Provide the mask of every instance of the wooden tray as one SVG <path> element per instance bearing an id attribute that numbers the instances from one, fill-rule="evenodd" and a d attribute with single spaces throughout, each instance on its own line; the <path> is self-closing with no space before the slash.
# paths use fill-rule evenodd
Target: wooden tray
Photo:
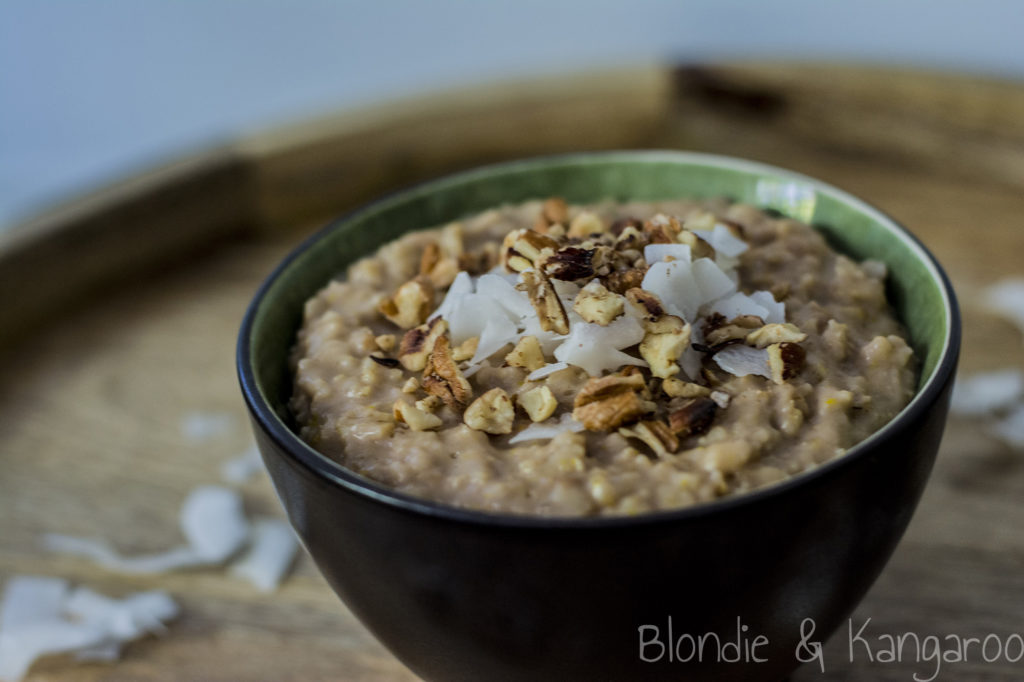
<path id="1" fill-rule="evenodd" d="M 281 591 L 268 597 L 218 571 L 182 573 L 153 578 L 120 576 L 39 550 L 38 535 L 52 531 L 109 537 L 127 552 L 163 548 L 178 541 L 175 511 L 191 486 L 217 480 L 220 464 L 250 443 L 233 371 L 234 336 L 246 303 L 265 274 L 306 232 L 331 216 L 394 186 L 483 162 L 555 151 L 619 147 L 683 148 L 749 157 L 811 174 L 865 197 L 910 227 L 944 263 L 960 293 L 965 322 L 964 370 L 1021 366 L 1024 352 L 1019 332 L 974 304 L 978 287 L 1020 272 L 1024 245 L 1024 85 L 950 75 L 838 66 L 736 64 L 676 69 L 651 68 L 506 84 L 393 103 L 262 135 L 171 164 L 61 207 L 0 237 L 0 376 L 0 583 L 17 572 L 59 575 L 114 594 L 155 587 L 169 589 L 184 606 L 168 637 L 131 644 L 121 663 L 76 665 L 59 657 L 37 663 L 30 680 L 408 680 L 415 679 L 373 639 L 334 596 L 304 556 Z M 985 436 L 978 424 L 953 419 L 925 498 L 897 554 L 854 616 L 855 627 L 872 618 L 867 633 L 1006 637 L 1024 631 L 1024 458 Z M 805 666 L 793 680 L 906 680 L 930 675 L 935 662 L 871 662 L 859 648 L 851 662 L 844 630 L 826 648 L 826 673 Z M 976 653 L 968 663 L 943 663 L 943 679 L 1020 680 L 1024 663 L 984 662 Z M 228 431 L 202 442 L 184 437 L 181 421 L 197 411 L 229 415 Z M 269 483 L 261 478 L 243 489 L 251 511 L 280 513 Z"/>

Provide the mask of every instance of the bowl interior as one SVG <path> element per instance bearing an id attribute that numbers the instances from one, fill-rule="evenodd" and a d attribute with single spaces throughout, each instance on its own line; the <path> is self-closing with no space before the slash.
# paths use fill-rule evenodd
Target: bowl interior
<path id="1" fill-rule="evenodd" d="M 821 182 L 774 167 L 731 158 L 681 152 L 608 152 L 540 158 L 492 166 L 443 178 L 392 195 L 332 223 L 297 249 L 264 284 L 250 311 L 240 343 L 247 348 L 257 391 L 285 425 L 292 423 L 286 406 L 292 387 L 286 359 L 302 317 L 303 303 L 331 279 L 342 275 L 349 264 L 404 232 L 431 227 L 502 204 L 557 195 L 577 204 L 610 198 L 618 200 L 725 197 L 776 211 L 819 228 L 838 250 L 858 259 L 874 258 L 889 266 L 888 297 L 908 329 L 915 353 L 922 359 L 919 390 L 931 380 L 950 341 L 952 304 L 937 266 L 920 244 L 883 214 L 857 198 Z"/>

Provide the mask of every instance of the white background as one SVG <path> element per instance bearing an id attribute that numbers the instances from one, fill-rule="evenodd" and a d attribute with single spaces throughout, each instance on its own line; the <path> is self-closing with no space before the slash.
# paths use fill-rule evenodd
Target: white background
<path id="1" fill-rule="evenodd" d="M 374 2 L 180 0 L 157 3 L 138 0 L 0 0 L 0 225 L 12 223 L 52 204 L 193 149 L 277 124 L 383 98 L 492 79 L 633 63 L 766 57 L 891 63 L 1024 78 L 1024 2 L 1013 0 L 820 0 L 566 1 L 402 0 Z"/>

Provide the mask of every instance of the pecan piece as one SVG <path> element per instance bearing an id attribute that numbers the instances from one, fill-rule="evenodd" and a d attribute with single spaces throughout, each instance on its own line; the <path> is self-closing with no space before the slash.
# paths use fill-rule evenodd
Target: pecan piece
<path id="1" fill-rule="evenodd" d="M 722 314 L 715 313 L 708 317 L 704 327 L 705 345 L 716 351 L 730 344 L 745 342 L 752 331 L 764 326 L 764 321 L 759 317 L 752 315 L 744 315 L 738 316 L 727 322 Z"/>
<path id="2" fill-rule="evenodd" d="M 443 333 L 435 341 L 424 370 L 422 384 L 425 391 L 431 395 L 435 395 L 443 400 L 446 405 L 455 409 L 464 407 L 472 396 L 472 387 L 458 368 L 453 358 L 448 335 Z"/>
<path id="3" fill-rule="evenodd" d="M 703 396 L 686 399 L 680 406 L 669 414 L 669 427 L 673 433 L 682 438 L 705 433 L 710 427 L 717 413 L 718 405 L 712 398 Z"/>
<path id="4" fill-rule="evenodd" d="M 767 348 L 769 365 L 774 383 L 781 384 L 797 375 L 804 365 L 806 352 L 798 343 L 784 342 L 771 344 Z"/>
<path id="5" fill-rule="evenodd" d="M 514 419 L 514 409 L 512 401 L 508 394 L 501 388 L 493 388 L 474 400 L 466 409 L 464 416 L 464 422 L 471 428 L 491 434 L 507 434 L 511 432 Z"/>
<path id="6" fill-rule="evenodd" d="M 629 228 L 633 228 L 635 232 L 639 233 L 639 231 L 643 226 L 643 221 L 638 218 L 628 216 L 617 219 L 611 224 L 610 229 L 611 233 L 616 236 L 620 236 Z"/>
<path id="7" fill-rule="evenodd" d="M 746 343 L 759 348 L 763 348 L 776 343 L 798 343 L 804 341 L 808 336 L 792 323 L 771 323 L 749 333 L 745 338 Z"/>
<path id="8" fill-rule="evenodd" d="M 592 378 L 585 384 L 574 400 L 573 418 L 583 423 L 585 428 L 592 431 L 601 431 L 612 430 L 627 422 L 635 420 L 650 410 L 650 403 L 642 399 L 638 392 L 644 389 L 646 384 L 643 375 L 636 373 L 622 373 Z"/>
<path id="9" fill-rule="evenodd" d="M 690 342 L 691 327 L 679 317 L 667 314 L 661 301 L 657 295 L 639 288 L 633 288 L 626 292 L 627 299 L 642 315 L 641 321 L 646 334 L 638 347 L 642 358 L 648 362 L 653 376 L 665 379 L 678 374 L 681 370 L 678 364 L 678 360 Z"/>
<path id="10" fill-rule="evenodd" d="M 386 299 L 379 304 L 378 310 L 392 322 L 402 328 L 407 329 L 414 327 L 423 323 L 433 308 L 435 287 L 427 276 L 418 276 L 404 284 L 398 289 L 392 298 Z"/>
<path id="11" fill-rule="evenodd" d="M 530 301 L 538 316 L 540 325 L 542 330 L 564 335 L 569 333 L 569 322 L 561 301 L 547 277 L 541 272 L 537 270 L 532 270 L 521 273 Z"/>
<path id="12" fill-rule="evenodd" d="M 573 308 L 586 322 L 595 323 L 602 326 L 606 326 L 624 312 L 624 305 L 625 301 L 621 295 L 612 293 L 596 279 L 582 288 L 574 300 Z"/>
<path id="13" fill-rule="evenodd" d="M 558 242 L 548 236 L 532 230 L 520 229 L 508 233 L 503 241 L 501 253 L 502 263 L 511 271 L 520 272 L 537 266 L 558 249 Z"/>
<path id="14" fill-rule="evenodd" d="M 406 332 L 401 341 L 399 348 L 399 361 L 406 370 L 413 371 L 422 371 L 426 365 L 428 356 L 433 348 L 436 339 L 448 331 L 447 321 L 440 317 L 436 317 L 427 323 L 413 328 Z"/>
<path id="15" fill-rule="evenodd" d="M 679 440 L 669 427 L 660 421 L 652 420 L 644 420 L 629 428 L 623 427 L 618 430 L 619 434 L 625 437 L 639 439 L 650 447 L 658 456 L 662 457 L 675 452 L 679 446 Z"/>
<path id="16" fill-rule="evenodd" d="M 647 269 L 638 267 L 625 270 L 618 270 L 611 272 L 608 276 L 603 279 L 604 284 L 609 290 L 620 294 L 624 294 L 630 289 L 640 287 Z"/>
<path id="17" fill-rule="evenodd" d="M 665 378 L 661 385 L 662 390 L 667 396 L 682 398 L 707 397 L 711 392 L 709 388 L 695 383 L 684 381 L 675 377 Z"/>

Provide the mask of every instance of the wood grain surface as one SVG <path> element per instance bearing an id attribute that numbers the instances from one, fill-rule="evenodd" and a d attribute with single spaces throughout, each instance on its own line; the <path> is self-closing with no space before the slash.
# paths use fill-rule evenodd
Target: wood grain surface
<path id="1" fill-rule="evenodd" d="M 430 101 L 420 122 L 352 115 L 238 144 L 228 162 L 219 154 L 178 170 L 77 209 L 71 204 L 0 247 L 4 279 L 5 306 L 14 305 L 35 280 L 46 280 L 53 294 L 30 301 L 46 308 L 46 322 L 32 312 L 3 316 L 0 401 L 0 583 L 16 573 L 55 574 L 112 594 L 158 587 L 171 591 L 184 610 L 167 635 L 130 644 L 119 664 L 76 664 L 66 657 L 49 658 L 34 666 L 30 680 L 315 680 L 394 681 L 415 679 L 346 611 L 304 555 L 280 591 L 267 596 L 215 569 L 154 577 L 124 577 L 40 550 L 37 537 L 50 531 L 108 537 L 126 552 L 161 549 L 179 541 L 175 511 L 191 486 L 217 480 L 220 464 L 251 443 L 233 371 L 234 338 L 244 307 L 267 271 L 318 221 L 390 185 L 467 164 L 544 151 L 603 146 L 658 146 L 740 155 L 806 172 L 861 195 L 910 227 L 943 262 L 957 287 L 964 315 L 964 371 L 1024 366 L 1024 342 L 1019 331 L 977 305 L 982 286 L 1024 270 L 1024 85 L 912 71 L 775 64 L 644 70 L 641 78 L 583 79 L 580 86 L 496 88 Z M 950 422 L 933 477 L 911 527 L 888 567 L 852 618 L 856 627 L 871 617 L 868 634 L 955 635 L 962 638 L 1024 634 L 1024 457 L 989 437 L 980 423 L 954 418 Z M 859 648 L 851 661 L 844 630 L 825 647 L 826 671 L 805 665 L 792 680 L 904 681 L 932 676 L 934 661 L 872 662 Z M 604 102 L 615 127 L 598 136 L 600 117 L 590 118 L 581 135 L 527 134 L 552 119 L 564 131 L 572 119 L 555 101 Z M 939 680 L 1022 680 L 1024 662 L 984 662 L 977 654 L 967 663 L 943 663 Z M 183 434 L 182 422 L 196 412 L 229 415 L 228 431 L 200 442 Z M 61 270 L 85 238 L 102 240 L 80 294 L 74 277 Z M 281 513 L 265 476 L 243 486 L 247 506 L 252 512 Z M 450 127 L 444 142 L 423 139 L 447 123 L 446 101 L 473 124 L 464 141 Z M 148 223 L 155 243 L 174 257 L 162 260 L 143 237 Z M 198 222 L 171 237 L 166 233 L 188 216 Z M 362 182 L 339 190 L 338 179 L 355 175 Z M 107 232 L 96 215 L 120 216 Z M 638 109 L 615 114 L 634 100 Z M 146 267 L 124 267 L 135 257 Z"/>

